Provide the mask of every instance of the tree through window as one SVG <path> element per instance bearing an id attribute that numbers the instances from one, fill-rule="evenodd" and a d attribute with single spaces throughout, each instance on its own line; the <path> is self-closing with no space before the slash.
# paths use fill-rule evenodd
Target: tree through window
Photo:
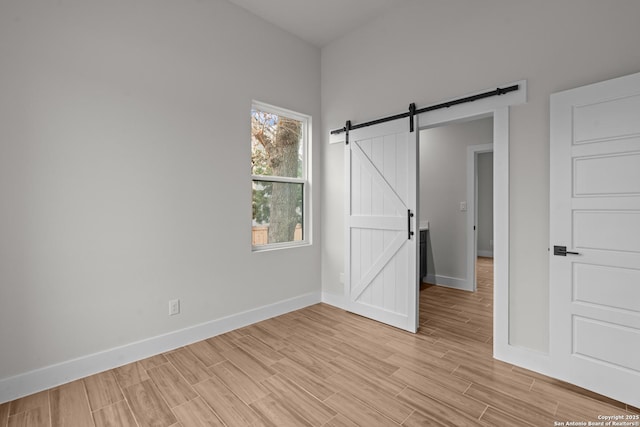
<path id="1" fill-rule="evenodd" d="M 251 112 L 251 170 L 253 187 L 252 208 L 253 212 L 252 235 L 252 244 L 254 248 L 274 246 L 288 246 L 308 241 L 305 228 L 305 202 L 307 186 L 307 154 L 309 117 L 264 104 L 254 102 Z"/>

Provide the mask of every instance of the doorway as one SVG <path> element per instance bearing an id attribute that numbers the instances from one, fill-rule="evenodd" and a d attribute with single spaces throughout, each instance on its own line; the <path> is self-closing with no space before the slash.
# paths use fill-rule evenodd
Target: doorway
<path id="1" fill-rule="evenodd" d="M 479 235 L 487 246 L 493 245 L 493 196 L 492 169 L 488 170 L 488 192 L 486 185 L 487 177 L 483 167 L 481 177 L 479 168 L 487 163 L 479 161 L 481 155 L 489 155 L 489 165 L 492 166 L 493 142 L 493 116 L 486 116 L 441 125 L 422 130 L 420 136 L 420 180 L 419 184 L 420 204 L 420 228 L 427 228 L 427 273 L 423 280 L 431 284 L 474 292 L 477 288 L 475 264 L 478 250 Z M 484 184 L 479 186 L 480 177 Z M 484 219 L 481 227 L 479 219 Z"/>
<path id="2" fill-rule="evenodd" d="M 517 359 L 518 351 L 509 342 L 509 110 L 511 106 L 526 103 L 526 80 L 521 80 L 508 87 L 509 91 L 501 90 L 479 92 L 475 95 L 428 107 L 415 111 L 415 115 L 400 115 L 361 124 L 357 128 L 347 121 L 344 128 L 331 131 L 330 143 L 341 142 L 350 145 L 348 136 L 356 129 L 410 116 L 408 136 L 417 131 L 453 123 L 489 117 L 493 117 L 494 169 L 494 281 L 493 337 L 494 357 L 504 361 Z M 352 260 L 349 236 L 351 231 L 346 228 L 345 249 L 345 306 L 349 306 L 351 276 L 347 274 Z M 410 209 L 405 215 L 410 240 L 419 225 L 419 205 L 414 216 Z M 418 276 L 417 263 L 413 262 L 406 271 L 414 278 L 408 283 L 415 291 L 418 285 Z M 415 317 L 414 324 L 418 323 L 418 312 L 411 307 L 413 301 L 405 300 Z M 415 245 L 412 257 L 416 262 L 419 254 L 419 245 Z M 417 163 L 418 157 L 414 155 L 410 162 Z M 417 186 L 413 186 L 413 191 L 417 196 Z M 345 199 L 345 205 L 350 207 L 350 201 Z M 350 188 L 350 183 L 346 182 L 346 188 Z M 345 163 L 349 165 L 348 156 Z"/>
<path id="3" fill-rule="evenodd" d="M 516 356 L 513 348 L 509 343 L 509 106 L 524 102 L 526 98 L 526 90 L 517 94 L 513 99 L 497 98 L 459 106 L 432 113 L 420 114 L 419 119 L 419 129 L 427 129 L 454 123 L 490 117 L 493 119 L 493 162 L 494 166 L 493 175 L 493 208 L 494 238 L 493 253 L 494 257 L 493 280 L 493 356 L 497 359 L 505 361 L 514 360 Z M 522 87 L 526 89 L 526 82 L 522 81 Z"/>
<path id="4" fill-rule="evenodd" d="M 480 257 L 493 259 L 493 143 L 475 145 L 467 147 L 467 197 L 469 201 L 469 213 L 467 217 L 467 272 L 472 281 L 469 285 L 475 293 L 478 288 L 479 278 L 477 268 Z"/>

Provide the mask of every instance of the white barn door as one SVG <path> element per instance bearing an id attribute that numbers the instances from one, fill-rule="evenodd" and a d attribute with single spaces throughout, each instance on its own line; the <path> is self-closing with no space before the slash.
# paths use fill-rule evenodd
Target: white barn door
<path id="1" fill-rule="evenodd" d="M 418 275 L 417 266 L 419 234 L 416 230 L 417 218 L 417 168 L 418 156 L 417 131 L 409 133 L 409 119 L 403 119 L 349 131 L 349 143 L 345 145 L 346 189 L 346 241 L 345 282 L 346 298 L 349 311 L 415 333 L 418 326 Z"/>
<path id="2" fill-rule="evenodd" d="M 551 97 L 550 298 L 550 357 L 559 378 L 635 406 L 640 406 L 640 73 L 555 94 Z"/>

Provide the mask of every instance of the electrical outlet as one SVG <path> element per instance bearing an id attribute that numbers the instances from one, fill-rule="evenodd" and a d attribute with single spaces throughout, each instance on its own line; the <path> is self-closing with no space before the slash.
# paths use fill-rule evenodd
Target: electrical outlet
<path id="1" fill-rule="evenodd" d="M 341 284 L 344 284 L 345 281 L 344 277 L 344 273 L 340 273 L 339 276 L 339 280 Z"/>
<path id="2" fill-rule="evenodd" d="M 170 300 L 169 303 L 169 315 L 176 315 L 180 313 L 180 302 L 179 298 L 174 300 Z"/>
<path id="3" fill-rule="evenodd" d="M 465 201 L 461 202 L 460 203 L 460 211 L 467 211 L 467 202 Z"/>

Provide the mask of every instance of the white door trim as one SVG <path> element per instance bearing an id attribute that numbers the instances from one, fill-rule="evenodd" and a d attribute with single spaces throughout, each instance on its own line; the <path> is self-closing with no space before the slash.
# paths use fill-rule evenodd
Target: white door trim
<path id="1" fill-rule="evenodd" d="M 527 85 L 526 79 L 509 84 L 519 84 L 519 90 L 501 96 L 488 98 L 439 110 L 420 114 L 420 129 L 435 127 L 454 122 L 493 116 L 494 152 L 494 261 L 494 358 L 539 371 L 548 366 L 548 355 L 512 347 L 509 342 L 509 179 L 509 106 L 526 103 Z"/>
<path id="2" fill-rule="evenodd" d="M 510 93 L 420 114 L 420 129 L 435 127 L 454 122 L 493 116 L 494 127 L 494 260 L 499 261 L 494 269 L 494 358 L 546 374 L 550 374 L 551 368 L 548 354 L 510 345 L 509 328 L 509 187 L 509 107 L 527 103 L 527 80 L 520 80 L 505 85 L 519 84 L 519 90 Z M 338 298 L 324 294 L 323 301 L 339 307 L 346 305 L 346 299 L 341 302 Z M 344 133 L 330 136 L 329 143 L 344 142 Z M 482 94 L 487 89 L 466 95 Z"/>
<path id="3" fill-rule="evenodd" d="M 466 225 L 467 247 L 467 264 L 466 289 L 475 292 L 477 287 L 475 267 L 477 254 L 477 225 L 478 221 L 477 202 L 477 158 L 479 154 L 493 152 L 493 143 L 467 146 L 467 219 Z"/>

